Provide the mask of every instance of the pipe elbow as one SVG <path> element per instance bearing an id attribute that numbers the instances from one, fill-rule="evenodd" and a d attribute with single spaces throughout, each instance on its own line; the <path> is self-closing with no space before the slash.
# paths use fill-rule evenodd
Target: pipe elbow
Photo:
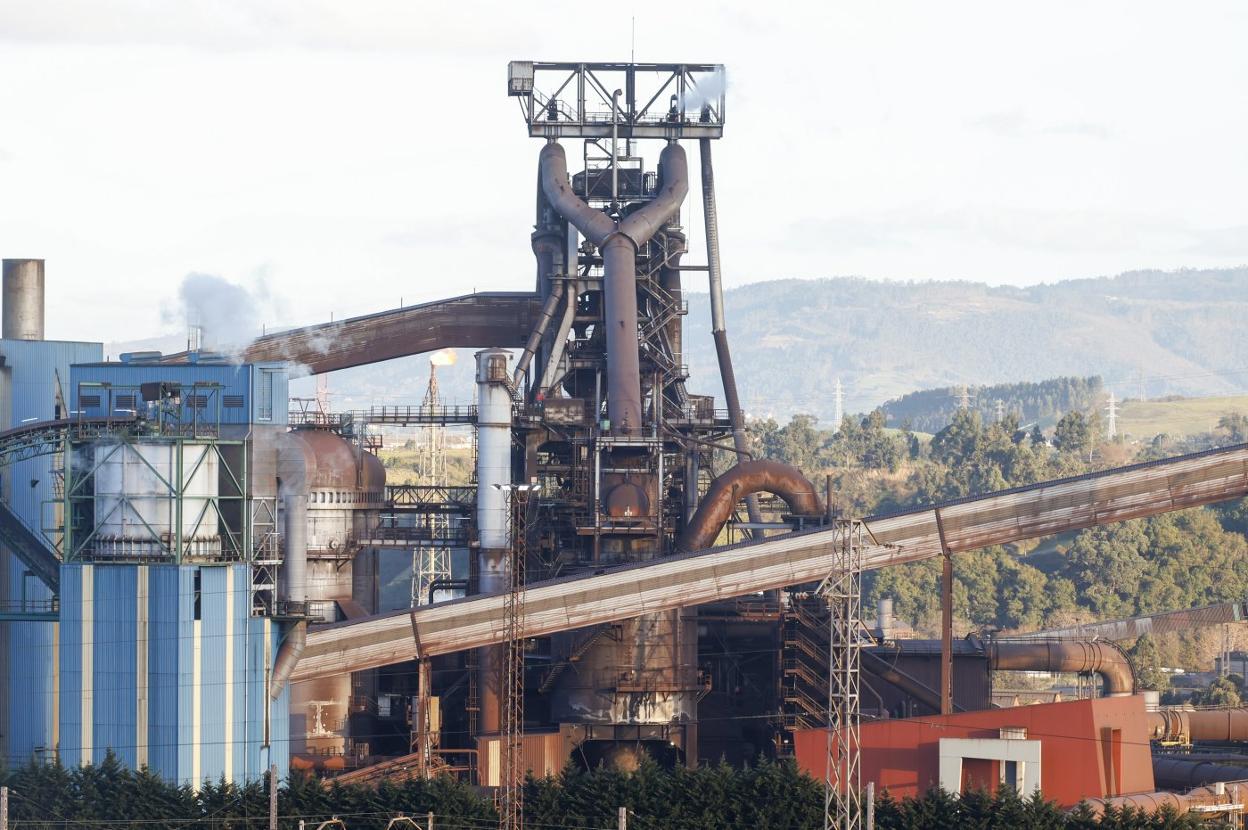
<path id="1" fill-rule="evenodd" d="M 592 208 L 573 192 L 568 177 L 565 150 L 556 142 L 551 142 L 543 147 L 539 155 L 539 172 L 542 190 L 547 200 L 557 213 L 572 224 L 593 244 L 598 245 L 615 230 L 615 223 L 606 214 Z"/>
<path id="2" fill-rule="evenodd" d="M 711 546 L 731 514 L 736 503 L 750 495 L 760 492 L 770 492 L 782 498 L 793 514 L 801 516 L 819 516 L 822 511 L 814 486 L 797 468 L 776 461 L 763 459 L 740 463 L 714 480 L 701 504 L 677 541 L 677 549 L 681 551 L 700 550 Z"/>
<path id="3" fill-rule="evenodd" d="M 269 694 L 271 700 L 277 700 L 289 681 L 306 647 L 307 641 L 307 622 L 300 619 L 288 632 L 279 649 L 270 680 Z"/>

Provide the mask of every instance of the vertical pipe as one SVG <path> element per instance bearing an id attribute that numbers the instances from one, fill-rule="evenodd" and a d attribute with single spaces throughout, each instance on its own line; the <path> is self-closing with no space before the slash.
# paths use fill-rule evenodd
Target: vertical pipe
<path id="1" fill-rule="evenodd" d="M 44 259 L 4 259 L 3 264 L 2 303 L 0 303 L 0 333 L 5 339 L 28 340 L 44 340 L 44 288 L 45 284 Z"/>
<path id="2" fill-rule="evenodd" d="M 617 88 L 612 95 L 612 128 L 611 151 L 611 201 L 613 206 L 618 205 L 618 137 L 619 101 L 622 91 Z"/>
<path id="3" fill-rule="evenodd" d="M 740 452 L 748 452 L 748 443 L 727 338 L 724 310 L 717 216 L 711 146 L 710 139 L 703 138 L 699 141 L 705 230 L 712 322 L 712 331 L 725 398 L 732 427 L 734 447 Z M 756 496 L 746 497 L 747 512 L 751 522 L 761 522 L 761 517 Z"/>
<path id="4" fill-rule="evenodd" d="M 502 592 L 508 587 L 508 558 L 510 546 L 508 515 L 508 492 L 502 488 L 511 483 L 511 398 L 507 386 L 509 353 L 502 349 L 487 349 L 476 353 L 478 394 L 477 527 L 480 547 L 478 555 L 478 586 L 482 593 Z M 478 665 L 478 687 L 481 691 L 481 729 L 486 735 L 500 731 L 500 673 L 504 647 L 482 648 Z"/>
<path id="5" fill-rule="evenodd" d="M 941 631 L 940 702 L 942 715 L 951 714 L 953 710 L 952 699 L 952 617 L 953 571 L 952 553 L 947 544 L 940 510 L 935 510 L 935 517 L 942 554 L 941 605 L 942 612 Z"/>

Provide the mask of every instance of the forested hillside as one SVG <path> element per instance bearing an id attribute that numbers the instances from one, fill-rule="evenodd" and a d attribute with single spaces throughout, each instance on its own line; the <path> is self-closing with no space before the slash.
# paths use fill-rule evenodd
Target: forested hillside
<path id="1" fill-rule="evenodd" d="M 1248 268 L 1222 270 L 1130 273 L 1111 278 L 1073 280 L 1025 288 L 995 287 L 969 282 L 882 282 L 853 278 L 777 281 L 747 285 L 728 292 L 726 300 L 729 332 L 744 406 L 753 415 L 772 414 L 783 420 L 795 412 L 813 413 L 826 422 L 833 412 L 833 385 L 838 376 L 846 390 L 846 411 L 864 411 L 918 389 L 990 385 L 1068 376 L 1098 377 L 1120 397 L 1233 394 L 1248 390 L 1248 338 L 1242 337 L 1242 321 L 1248 318 Z M 685 342 L 695 389 L 718 393 L 706 295 L 690 295 Z"/>
<path id="2" fill-rule="evenodd" d="M 904 424 L 917 431 L 934 433 L 948 425 L 961 405 L 958 394 L 966 392 L 969 407 L 987 418 L 995 417 L 997 412 L 1013 414 L 1024 423 L 1050 426 L 1065 413 L 1074 410 L 1089 412 L 1097 410 L 1102 402 L 1103 386 L 1100 377 L 1083 378 L 1063 377 L 1036 382 L 1012 383 L 980 387 L 946 388 L 913 392 L 884 404 L 883 408 L 888 417 L 889 425 L 899 426 Z"/>

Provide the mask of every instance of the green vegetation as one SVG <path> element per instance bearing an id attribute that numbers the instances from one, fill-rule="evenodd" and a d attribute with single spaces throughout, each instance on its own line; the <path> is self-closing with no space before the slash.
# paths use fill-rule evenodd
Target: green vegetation
<path id="1" fill-rule="evenodd" d="M 1004 413 L 1010 413 L 1023 423 L 1050 427 L 1065 413 L 1072 411 L 1095 411 L 1104 392 L 1101 379 L 1097 377 L 1082 378 L 1063 377 L 1036 382 L 1002 384 L 968 388 L 971 407 L 986 420 L 994 416 L 999 405 Z M 936 432 L 951 423 L 959 408 L 959 388 L 950 387 L 913 392 L 883 404 L 890 424 L 907 424 L 912 428 Z"/>
<path id="2" fill-rule="evenodd" d="M 629 808 L 629 826 L 645 830 L 721 830 L 725 828 L 759 828 L 763 830 L 802 830 L 823 825 L 823 787 L 789 762 L 763 762 L 743 770 L 720 765 L 668 771 L 648 762 L 633 774 L 603 768 L 589 773 L 570 766 L 558 777 L 526 782 L 525 824 L 539 828 L 603 828 L 615 826 L 619 806 Z M 225 830 L 267 826 L 268 797 L 265 785 L 207 784 L 198 790 L 170 784 L 147 772 L 126 770 L 111 754 L 99 764 L 70 770 L 58 764 L 36 764 L 0 773 L 0 782 L 10 789 L 11 822 L 31 830 L 86 826 L 211 827 Z M 391 817 L 402 814 L 421 819 L 433 811 L 437 827 L 489 827 L 498 821 L 490 798 L 474 788 L 450 779 L 412 780 L 375 787 L 327 785 L 309 778 L 294 775 L 278 793 L 279 827 L 292 830 L 305 820 L 309 826 L 337 816 L 352 830 L 381 830 Z M 1154 816 L 1110 810 L 1099 822 L 1085 806 L 1068 813 L 1041 799 L 1022 800 L 1004 787 L 994 795 L 973 791 L 956 798 L 937 790 L 917 799 L 895 800 L 884 794 L 877 803 L 876 826 L 882 830 L 952 830 L 969 827 L 1000 830 L 1112 828 L 1118 830 L 1185 830 L 1199 826 L 1194 819 L 1165 813 Z"/>
<path id="3" fill-rule="evenodd" d="M 1176 438 L 1185 438 L 1217 430 L 1220 421 L 1233 413 L 1248 411 L 1248 396 L 1193 398 L 1169 398 L 1149 401 L 1127 400 L 1119 407 L 1118 430 L 1128 436 L 1150 438 L 1157 435 L 1166 435 Z"/>

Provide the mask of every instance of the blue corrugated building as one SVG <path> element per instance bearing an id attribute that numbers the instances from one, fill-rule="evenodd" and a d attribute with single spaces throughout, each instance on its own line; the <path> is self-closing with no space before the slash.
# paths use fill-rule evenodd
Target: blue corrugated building
<path id="1" fill-rule="evenodd" d="M 275 764 L 283 775 L 289 766 L 288 691 L 270 703 L 267 686 L 269 668 L 280 644 L 281 628 L 270 618 L 250 615 L 251 568 L 241 564 L 199 565 L 115 565 L 64 564 L 61 579 L 60 717 L 61 759 L 67 765 L 100 762 L 110 748 L 129 767 L 147 766 L 168 780 L 193 786 L 208 780 L 254 781 Z"/>
<path id="2" fill-rule="evenodd" d="M 6 761 L 19 765 L 32 757 L 49 757 L 57 742 L 56 624 L 52 622 L 14 622 L 4 623 L 3 642 L 5 695 L 0 711 Z M 71 364 L 101 360 L 103 347 L 100 343 L 1 339 L 0 348 L 0 430 L 39 420 L 51 420 L 65 415 L 65 402 L 69 400 L 68 382 Z M 23 522 L 37 534 L 56 525 L 59 496 L 53 456 L 37 456 L 0 470 L 4 499 Z M 14 556 L 6 551 L 0 563 L 0 594 L 8 610 L 47 608 L 52 593 Z"/>

